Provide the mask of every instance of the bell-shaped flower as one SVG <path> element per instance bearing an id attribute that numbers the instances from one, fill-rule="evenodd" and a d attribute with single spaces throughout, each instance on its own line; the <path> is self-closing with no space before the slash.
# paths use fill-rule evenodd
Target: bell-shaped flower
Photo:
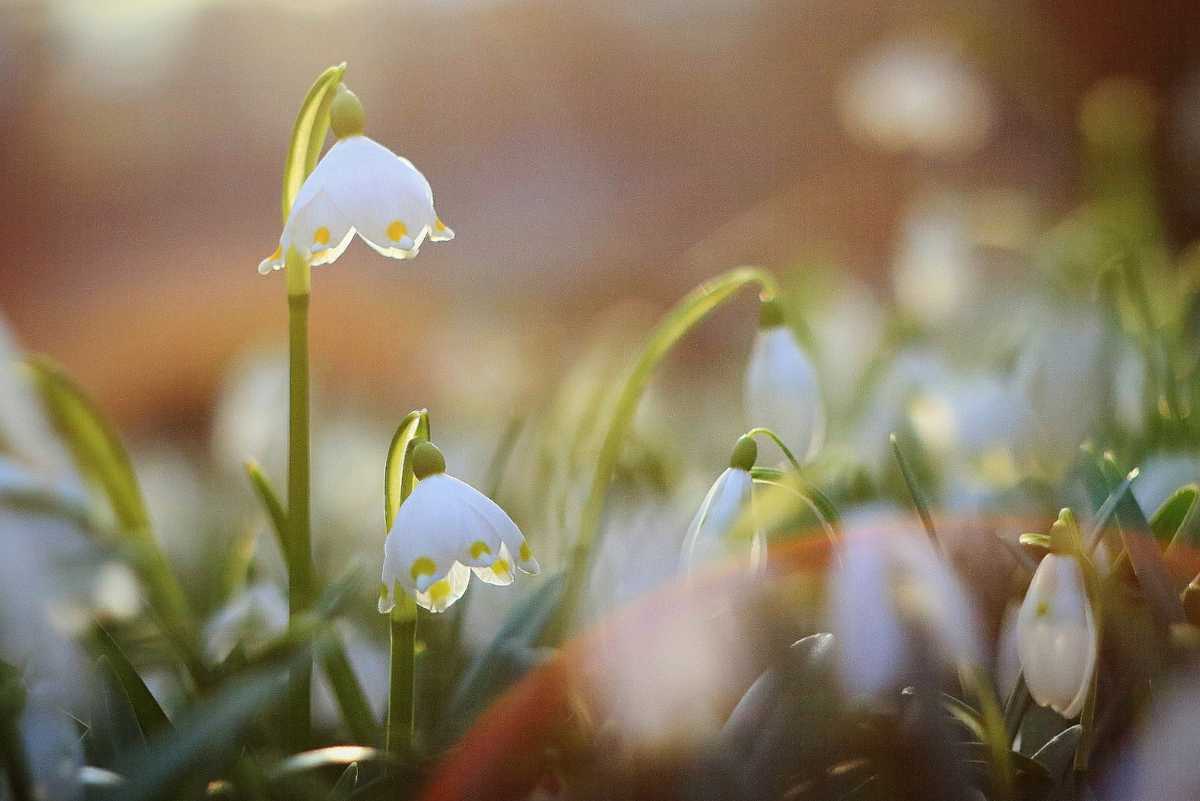
<path id="1" fill-rule="evenodd" d="M 1051 550 L 1038 565 L 1020 610 L 1017 623 L 1017 646 L 1023 673 L 1031 695 L 1038 704 L 1051 708 L 1066 718 L 1073 718 L 1080 713 L 1091 685 L 1098 658 L 1099 630 L 1088 594 L 1077 529 L 1068 510 L 1064 510 L 1050 532 Z"/>
<path id="2" fill-rule="evenodd" d="M 276 251 L 259 265 L 260 274 L 282 269 L 289 247 L 309 256 L 312 266 L 326 264 L 340 257 L 356 233 L 377 252 L 396 259 L 415 258 L 424 240 L 449 241 L 454 235 L 435 213 L 431 188 L 425 177 L 408 161 L 363 134 L 364 113 L 358 99 L 341 84 L 330 107 L 331 126 L 337 140 L 300 187 Z"/>
<path id="3" fill-rule="evenodd" d="M 830 597 L 833 632 L 837 639 L 839 676 L 849 696 L 880 698 L 907 683 L 925 677 L 924 672 L 937 665 L 981 665 L 983 649 L 979 637 L 980 625 L 975 605 L 948 564 L 936 552 L 925 537 L 910 526 L 889 520 L 877 528 L 855 528 L 846 536 L 841 560 L 831 577 Z"/>
<path id="4" fill-rule="evenodd" d="M 417 603 L 432 612 L 443 612 L 466 592 L 472 570 L 479 579 L 491 584 L 506 585 L 513 583 L 516 568 L 526 573 L 538 573 L 539 567 L 518 527 L 498 505 L 464 482 L 446 474 L 444 458 L 436 446 L 424 441 L 416 444 L 412 453 L 414 473 L 419 480 L 409 497 L 401 504 L 386 540 L 379 610 L 383 614 L 393 610 L 400 587 L 413 594 Z"/>
<path id="5" fill-rule="evenodd" d="M 757 445 L 752 437 L 744 436 L 738 439 L 731 457 L 730 465 L 716 480 L 708 492 L 690 524 L 682 546 L 681 561 L 685 570 L 690 572 L 706 562 L 736 555 L 743 550 L 734 539 L 738 522 L 752 505 L 752 479 L 750 471 L 757 457 Z M 763 535 L 757 528 L 747 543 L 752 568 L 760 566 L 764 552 Z"/>
<path id="6" fill-rule="evenodd" d="M 762 304 L 759 330 L 753 346 L 745 379 L 744 400 L 748 425 L 767 427 L 775 431 L 801 459 L 811 458 L 823 444 L 825 432 L 825 410 L 815 365 L 784 321 L 782 310 L 777 301 L 771 300 Z"/>

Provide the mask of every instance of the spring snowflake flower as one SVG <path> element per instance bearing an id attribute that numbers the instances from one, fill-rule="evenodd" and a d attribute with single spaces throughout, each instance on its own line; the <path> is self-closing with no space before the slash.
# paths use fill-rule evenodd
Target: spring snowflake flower
<path id="1" fill-rule="evenodd" d="M 730 465 L 716 480 L 706 495 L 689 527 L 682 546 L 682 560 L 685 570 L 690 571 L 707 561 L 730 555 L 736 549 L 729 537 L 744 512 L 751 507 L 753 482 L 750 471 L 757 457 L 757 447 L 753 438 L 744 435 L 738 441 L 731 456 Z M 762 533 L 756 530 L 749 544 L 751 565 L 756 567 L 760 564 L 763 551 Z"/>
<path id="2" fill-rule="evenodd" d="M 1073 718 L 1081 712 L 1095 672 L 1098 654 L 1099 629 L 1087 592 L 1077 529 L 1069 510 L 1064 510 L 1051 529 L 1051 552 L 1044 557 L 1036 570 L 1020 610 L 1017 623 L 1017 645 L 1024 676 L 1031 695 L 1039 705 L 1048 706 L 1066 718 Z"/>
<path id="3" fill-rule="evenodd" d="M 825 431 L 825 411 L 815 366 L 785 322 L 782 310 L 777 301 L 765 301 L 761 307 L 760 327 L 753 346 L 745 380 L 745 405 L 750 426 L 766 426 L 777 432 L 801 459 L 811 458 L 822 447 Z"/>
<path id="4" fill-rule="evenodd" d="M 482 581 L 501 586 L 511 584 L 515 578 L 514 567 L 532 575 L 540 570 L 519 528 L 497 504 L 467 484 L 445 473 L 445 463 L 441 452 L 431 443 L 419 441 L 412 452 L 414 473 L 419 480 L 411 494 L 400 506 L 386 541 L 381 593 L 378 608 L 381 613 L 390 612 L 394 607 L 399 586 L 411 592 L 419 605 L 432 612 L 443 612 L 466 592 L 472 570 Z"/>
<path id="5" fill-rule="evenodd" d="M 300 187 L 276 251 L 259 265 L 260 274 L 283 268 L 285 256 L 291 246 L 310 257 L 312 266 L 334 262 L 345 250 L 356 233 L 379 254 L 398 259 L 414 258 L 426 237 L 436 242 L 452 240 L 454 234 L 435 213 L 431 188 L 425 177 L 408 161 L 363 134 L 364 113 L 358 99 L 341 84 L 330 107 L 331 126 L 337 140 Z"/>

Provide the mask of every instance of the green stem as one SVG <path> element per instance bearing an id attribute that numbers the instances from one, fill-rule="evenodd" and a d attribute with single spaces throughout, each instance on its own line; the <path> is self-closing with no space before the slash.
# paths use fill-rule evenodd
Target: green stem
<path id="1" fill-rule="evenodd" d="M 759 268 L 742 267 L 731 270 L 699 286 L 677 303 L 652 332 L 628 373 L 613 409 L 597 459 L 587 498 L 581 514 L 579 531 L 571 554 L 562 603 L 554 620 L 543 636 L 543 643 L 554 645 L 561 642 L 575 618 L 590 565 L 590 557 L 602 536 L 601 523 L 608 489 L 625 441 L 641 398 L 656 369 L 666 355 L 684 336 L 725 302 L 748 285 L 759 285 L 761 299 L 770 299 L 778 293 L 778 286 L 773 276 Z"/>
<path id="2" fill-rule="evenodd" d="M 401 755 L 412 751 L 414 742 L 417 668 L 418 606 L 409 594 L 393 587 L 396 605 L 389 617 L 390 648 L 389 661 L 389 692 L 385 747 L 391 753 Z M 411 463 L 411 451 L 418 440 L 429 440 L 431 434 L 427 410 L 414 410 L 402 420 L 389 446 L 384 475 L 385 526 L 390 534 L 396 513 L 412 491 L 416 482 Z"/>
<path id="3" fill-rule="evenodd" d="M 747 432 L 745 436 L 755 437 L 761 435 L 766 436 L 773 441 L 792 465 L 798 476 L 802 471 L 802 466 L 790 450 L 778 435 L 774 431 L 769 428 L 763 427 L 756 427 Z"/>
<path id="4" fill-rule="evenodd" d="M 1010 799 L 1013 793 L 1011 756 L 1005 718 L 992 681 L 982 668 L 973 667 L 963 668 L 961 679 L 964 685 L 969 686 L 979 705 L 986 743 L 991 757 L 992 779 L 992 799 Z"/>
<path id="5" fill-rule="evenodd" d="M 390 617 L 390 686 L 385 749 L 390 753 L 401 755 L 411 750 L 413 742 L 415 707 L 417 617 L 415 605 L 406 594 L 397 598 L 397 608 Z"/>
<path id="6" fill-rule="evenodd" d="M 289 292 L 289 440 L 288 463 L 288 514 L 289 542 L 286 557 L 289 570 L 289 611 L 293 621 L 309 607 L 311 560 L 309 431 L 309 371 L 308 328 L 309 292 Z M 308 745 L 311 723 L 310 701 L 312 666 L 310 659 L 292 669 L 288 690 L 288 741 L 293 751 L 303 750 Z"/>
<path id="7" fill-rule="evenodd" d="M 936 550 L 940 552 L 941 548 L 930 509 L 930 505 L 917 480 L 915 472 L 899 444 L 896 434 L 892 433 L 889 438 L 893 453 L 898 464 L 916 510 L 928 537 Z"/>

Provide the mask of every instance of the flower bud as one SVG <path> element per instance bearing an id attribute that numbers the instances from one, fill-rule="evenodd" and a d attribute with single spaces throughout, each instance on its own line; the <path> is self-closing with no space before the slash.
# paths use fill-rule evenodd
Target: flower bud
<path id="1" fill-rule="evenodd" d="M 1073 718 L 1080 713 L 1091 684 L 1098 653 L 1098 628 L 1086 588 L 1083 569 L 1079 556 L 1052 551 L 1039 564 L 1023 602 L 1017 622 L 1018 651 L 1024 676 L 1033 699 L 1042 706 L 1048 706 L 1067 718 Z"/>

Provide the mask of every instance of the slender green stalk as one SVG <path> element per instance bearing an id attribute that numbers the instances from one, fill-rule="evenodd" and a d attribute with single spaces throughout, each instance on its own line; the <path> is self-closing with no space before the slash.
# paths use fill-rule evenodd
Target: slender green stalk
<path id="1" fill-rule="evenodd" d="M 417 631 L 417 610 L 406 594 L 397 598 L 397 609 L 390 618 L 390 686 L 385 748 L 389 753 L 403 754 L 412 748 L 414 735 L 416 683 Z M 414 607 L 400 611 L 402 604 Z"/>
<path id="2" fill-rule="evenodd" d="M 910 463 L 900 447 L 896 434 L 892 433 L 889 438 L 892 449 L 917 512 L 928 537 L 936 549 L 940 550 L 940 544 L 934 524 L 928 499 L 920 487 Z"/>
<path id="3" fill-rule="evenodd" d="M 791 451 L 783 441 L 774 431 L 769 428 L 763 427 L 756 427 L 747 432 L 745 436 L 754 437 L 761 435 L 766 436 L 774 442 L 791 464 L 798 476 L 801 472 L 803 468 Z"/>
<path id="4" fill-rule="evenodd" d="M 289 570 L 289 611 L 293 621 L 309 607 L 312 569 L 310 506 L 310 475 L 308 314 L 309 310 L 308 265 L 290 249 L 288 256 L 289 362 L 288 526 L 289 540 L 286 557 Z M 307 747 L 310 738 L 311 716 L 310 702 L 312 669 L 311 660 L 305 660 L 291 671 L 288 687 L 288 742 L 294 752 Z"/>
<path id="5" fill-rule="evenodd" d="M 390 646 L 389 692 L 385 747 L 391 753 L 401 755 L 411 751 L 415 740 L 418 618 L 418 608 L 413 598 L 406 593 L 396 590 L 396 605 L 389 618 Z M 412 450 L 417 441 L 430 439 L 430 428 L 427 410 L 412 411 L 402 420 L 389 446 L 384 475 L 385 527 L 390 532 L 396 513 L 415 485 L 411 459 Z"/>
<path id="6" fill-rule="evenodd" d="M 1010 799 L 1013 793 L 1011 754 L 1004 715 L 992 681 L 982 668 L 965 667 L 960 671 L 960 679 L 965 686 L 969 687 L 979 704 L 985 739 L 991 759 L 992 781 L 992 799 Z"/>
<path id="7" fill-rule="evenodd" d="M 746 286 L 758 284 L 763 300 L 774 297 L 778 291 L 777 283 L 769 273 L 759 268 L 741 267 L 729 271 L 699 286 L 682 299 L 660 322 L 650 335 L 638 357 L 629 370 L 608 422 L 581 517 L 579 529 L 569 563 L 563 599 L 555 619 L 542 638 L 544 643 L 554 645 L 562 641 L 575 618 L 590 565 L 591 556 L 602 535 L 601 525 L 608 489 L 629 430 L 643 393 L 660 362 L 684 336 L 714 311 Z"/>

